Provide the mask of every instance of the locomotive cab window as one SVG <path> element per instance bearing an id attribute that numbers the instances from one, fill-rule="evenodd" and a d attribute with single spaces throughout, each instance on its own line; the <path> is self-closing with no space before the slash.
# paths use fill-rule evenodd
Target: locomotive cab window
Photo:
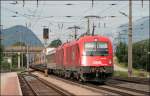
<path id="1" fill-rule="evenodd" d="M 85 43 L 84 47 L 85 51 L 83 52 L 86 53 L 82 55 L 91 56 L 107 56 L 108 54 L 108 43 L 106 42 L 88 42 L 86 43 Z"/>

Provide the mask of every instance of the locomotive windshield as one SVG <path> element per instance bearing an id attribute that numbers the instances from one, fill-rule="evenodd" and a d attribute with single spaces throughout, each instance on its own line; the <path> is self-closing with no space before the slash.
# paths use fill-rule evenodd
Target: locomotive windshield
<path id="1" fill-rule="evenodd" d="M 85 50 L 85 54 L 83 55 L 90 56 L 107 56 L 108 54 L 108 44 L 105 42 L 89 42 L 84 44 L 86 45 L 84 46 Z"/>

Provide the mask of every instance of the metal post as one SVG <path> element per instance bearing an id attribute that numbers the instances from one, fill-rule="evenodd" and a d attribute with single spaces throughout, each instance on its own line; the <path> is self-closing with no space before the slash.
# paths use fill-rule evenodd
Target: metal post
<path id="1" fill-rule="evenodd" d="M 29 69 L 29 55 L 28 50 L 29 52 L 29 47 L 27 43 L 27 55 L 26 53 L 27 59 L 27 72 Z"/>
<path id="2" fill-rule="evenodd" d="M 18 69 L 20 69 L 20 52 L 18 52 Z"/>
<path id="3" fill-rule="evenodd" d="M 74 39 L 75 38 L 76 40 L 77 36 L 77 29 L 81 29 L 79 28 L 81 27 L 74 25 L 74 27 L 68 27 L 68 29 L 75 29 Z"/>
<path id="4" fill-rule="evenodd" d="M 27 41 L 26 44 L 27 48 L 26 46 L 27 50 L 26 56 L 27 60 L 27 67 L 26 65 L 27 68 L 27 72 L 29 69 L 29 51 L 28 53 L 29 49 L 29 45 Z M 28 24 L 26 22 L 25 26 L 26 24 L 26 28 L 28 28 Z"/>
<path id="5" fill-rule="evenodd" d="M 21 66 L 23 69 L 23 51 L 21 55 L 22 55 L 21 62 L 22 60 Z"/>
<path id="6" fill-rule="evenodd" d="M 44 54 L 44 63 L 46 67 L 45 71 L 44 69 L 45 75 L 45 77 L 48 77 L 48 72 L 46 59 L 46 51 L 47 39 L 45 39 L 45 43 Z M 43 55 L 43 54 L 42 53 L 42 55 Z"/>
<path id="7" fill-rule="evenodd" d="M 74 37 L 76 40 L 77 36 L 77 30 L 75 26 L 75 35 Z"/>
<path id="8" fill-rule="evenodd" d="M 95 27 L 97 26 L 94 26 L 94 21 L 93 24 L 92 36 L 94 36 Z"/>
<path id="9" fill-rule="evenodd" d="M 3 25 L 0 25 L 0 40 L 2 40 L 2 35 Z M 0 41 L 0 43 L 1 43 L 1 42 Z"/>
<path id="10" fill-rule="evenodd" d="M 12 57 L 11 57 L 7 60 L 9 60 L 10 71 L 11 73 L 12 65 Z"/>
<path id="11" fill-rule="evenodd" d="M 128 77 L 131 77 L 132 75 L 132 0 L 129 0 L 129 19 L 128 32 Z"/>
<path id="12" fill-rule="evenodd" d="M 90 34 L 90 20 L 89 19 L 92 18 L 101 18 L 99 16 L 91 15 L 87 16 L 84 17 L 88 19 L 88 28 L 87 30 L 89 30 L 86 32 Z M 96 27 L 93 27 L 94 31 L 95 29 L 94 28 Z M 94 24 L 94 21 L 93 22 Z M 93 35 L 93 32 L 92 33 Z"/>
<path id="13" fill-rule="evenodd" d="M 91 34 L 90 33 L 90 22 L 88 17 L 87 20 L 88 18 L 87 25 L 88 28 L 87 29 L 87 35 Z"/>

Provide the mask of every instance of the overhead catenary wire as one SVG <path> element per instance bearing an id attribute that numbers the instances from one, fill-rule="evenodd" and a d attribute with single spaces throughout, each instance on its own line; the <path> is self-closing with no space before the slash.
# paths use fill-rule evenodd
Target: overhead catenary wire
<path id="1" fill-rule="evenodd" d="M 37 19 L 38 19 L 38 22 L 42 22 L 42 19 L 45 19 L 45 20 L 47 19 L 48 20 L 48 19 L 42 16 L 43 18 L 40 19 L 40 18 L 38 18 L 38 16 L 34 16 L 32 17 L 32 16 L 27 16 L 27 14 L 24 16 L 27 17 L 27 20 L 28 18 L 36 18 L 36 21 L 37 21 Z M 45 4 L 45 5 L 44 4 L 41 4 L 43 6 L 43 5 L 45 6 L 45 5 L 48 5 L 48 4 Z M 89 4 L 90 5 L 90 3 L 87 3 L 84 5 Z M 54 18 L 57 18 L 57 16 L 54 16 Z M 78 17 L 76 16 L 77 18 L 81 18 L 81 17 Z M 118 17 L 123 17 L 123 16 L 118 16 Z M 125 5 L 125 4 L 121 4 L 121 5 Z M 109 11 L 113 11 L 109 9 Z M 57 23 L 57 22 L 53 22 L 53 23 Z M 28 2 L 25 3 L 28 4 Z M 104 4 L 104 5 L 107 5 L 107 4 Z M 87 10 L 87 13 L 89 10 Z M 80 23 L 79 21 L 76 21 Z M 69 23 L 69 22 L 66 22 L 66 23 Z M 58 18 L 60 17 L 58 16 Z M 34 20 L 34 19 L 31 19 Z M 81 22 L 84 23 L 84 22 Z M 19 4 L 20 4 L 20 3 Z M 96 3 L 95 3 L 96 4 Z M 40 4 L 39 4 L 40 5 Z M 75 5 L 75 4 L 74 4 Z M 97 4 L 98 5 L 98 4 Z M 101 5 L 101 4 L 100 4 Z M 127 5 L 127 4 L 126 5 Z M 66 5 L 65 6 L 66 6 Z M 24 8 L 25 8 L 25 7 Z M 37 9 L 38 10 L 38 9 Z M 60 16 L 61 17 L 61 16 Z M 62 16 L 63 17 L 63 16 Z M 75 16 L 74 17 L 75 17 Z M 29 20 L 30 21 L 30 20 Z M 40 20 L 41 20 L 41 21 Z M 33 22 L 34 23 L 34 22 Z M 33 25 L 34 25 L 34 24 Z"/>
<path id="2" fill-rule="evenodd" d="M 45 4 L 42 4 L 38 3 L 38 6 L 42 5 L 40 6 L 44 5 L 48 5 L 46 6 L 52 5 L 56 6 L 56 5 L 60 6 L 64 6 L 68 5 L 69 6 L 82 5 L 91 5 L 91 2 L 84 2 L 84 1 L 81 3 L 76 2 L 68 1 L 68 3 L 58 4 L 59 3 L 55 3 L 47 4 L 49 3 Z M 18 0 L 16 4 L 15 3 L 14 1 L 14 3 L 6 1 L 2 1 L 2 4 L 8 4 L 20 5 L 21 4 L 22 6 L 23 2 L 22 2 Z M 35 1 L 29 1 L 31 2 L 27 1 L 29 2 L 25 2 L 26 5 L 37 5 L 37 1 L 36 4 Z M 95 1 L 94 5 L 108 5 L 104 3 L 102 3 L 100 2 L 102 1 Z M 141 6 L 143 4 L 141 2 L 136 3 L 138 2 L 133 2 L 134 5 L 138 5 Z M 121 0 L 119 1 L 124 2 L 119 5 L 127 5 L 127 3 L 123 3 L 126 1 L 122 1 Z M 145 2 L 144 0 L 143 5 L 148 5 L 146 2 L 146 0 Z M 62 2 L 60 1 L 55 1 L 58 2 Z M 33 2 L 34 2 L 34 3 L 30 3 Z M 111 4 L 113 3 L 108 3 Z M 141 0 L 141 1 L 142 1 L 143 0 Z M 148 3 L 148 0 L 147 1 Z M 47 0 L 47 2 L 48 2 L 48 1 Z"/>
<path id="3" fill-rule="evenodd" d="M 33 27 L 38 23 L 39 19 L 37 18 L 35 23 L 34 23 L 32 27 Z M 44 8 L 43 6 L 40 12 L 40 16 L 42 12 L 43 12 Z M 45 4 L 45 2 L 42 3 Z"/>

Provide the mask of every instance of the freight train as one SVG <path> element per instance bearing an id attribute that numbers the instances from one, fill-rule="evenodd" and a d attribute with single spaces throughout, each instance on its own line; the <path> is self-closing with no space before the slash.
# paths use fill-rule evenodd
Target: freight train
<path id="1" fill-rule="evenodd" d="M 112 44 L 108 37 L 101 36 L 96 35 L 92 36 L 84 36 L 76 40 L 69 42 L 65 43 L 57 48 L 50 51 L 49 52 L 46 57 L 47 57 L 47 64 L 48 72 L 51 73 L 56 74 L 63 77 L 68 78 L 73 78 L 83 82 L 88 81 L 104 82 L 108 79 L 107 78 L 112 76 L 113 72 L 113 55 Z"/>

